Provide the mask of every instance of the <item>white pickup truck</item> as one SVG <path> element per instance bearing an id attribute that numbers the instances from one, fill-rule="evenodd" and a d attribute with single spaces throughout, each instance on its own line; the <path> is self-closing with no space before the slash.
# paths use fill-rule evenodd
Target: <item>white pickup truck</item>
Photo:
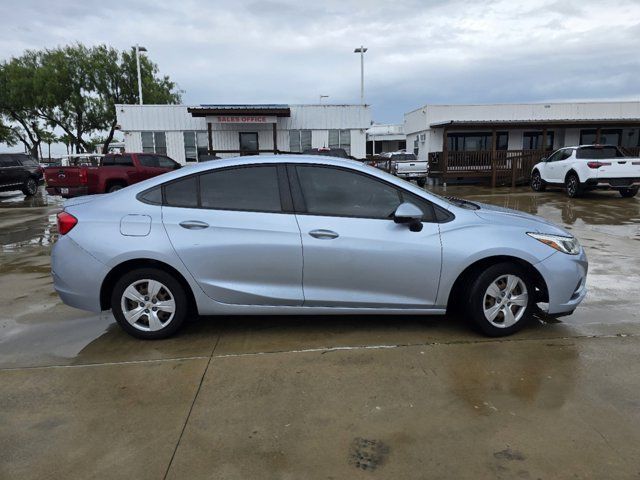
<path id="1" fill-rule="evenodd" d="M 588 190 L 599 189 L 613 189 L 618 191 L 623 198 L 633 197 L 638 193 L 640 186 L 640 157 L 626 157 L 622 151 L 616 146 L 610 145 L 583 145 L 581 146 L 567 147 L 557 150 L 551 155 L 535 165 L 532 170 L 531 186 L 534 191 L 544 191 L 547 186 L 560 186 L 565 187 L 568 197 L 575 197 Z"/>
<path id="2" fill-rule="evenodd" d="M 425 186 L 428 173 L 428 161 L 419 161 L 414 153 L 408 153 L 404 151 L 386 153 L 384 156 L 389 159 L 390 167 L 390 173 L 406 180 L 416 180 L 418 186 L 423 187 Z"/>

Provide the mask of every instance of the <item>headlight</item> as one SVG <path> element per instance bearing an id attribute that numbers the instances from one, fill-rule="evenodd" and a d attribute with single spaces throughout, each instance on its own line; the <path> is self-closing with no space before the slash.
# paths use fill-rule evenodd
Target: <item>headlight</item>
<path id="1" fill-rule="evenodd" d="M 528 232 L 527 235 L 561 252 L 572 255 L 577 255 L 580 251 L 580 246 L 578 241 L 575 237 L 569 236 L 570 237 L 548 234 L 544 234 Z"/>

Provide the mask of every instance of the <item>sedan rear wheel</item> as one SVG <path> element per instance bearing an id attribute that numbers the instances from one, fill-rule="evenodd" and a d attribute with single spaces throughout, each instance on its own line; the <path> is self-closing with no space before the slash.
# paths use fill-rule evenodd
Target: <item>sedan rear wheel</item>
<path id="1" fill-rule="evenodd" d="M 511 334 L 521 329 L 530 318 L 533 307 L 533 288 L 524 271 L 518 265 L 510 263 L 501 263 L 490 267 L 480 274 L 472 283 L 467 312 L 477 326 L 486 334 L 492 336 L 502 336 Z"/>
<path id="2" fill-rule="evenodd" d="M 146 339 L 155 339 L 168 337 L 177 331 L 185 320 L 188 310 L 188 301 L 182 285 L 170 275 L 161 270 L 153 269 L 139 269 L 126 274 L 117 281 L 112 294 L 112 310 L 116 319 L 123 329 L 133 336 Z"/>

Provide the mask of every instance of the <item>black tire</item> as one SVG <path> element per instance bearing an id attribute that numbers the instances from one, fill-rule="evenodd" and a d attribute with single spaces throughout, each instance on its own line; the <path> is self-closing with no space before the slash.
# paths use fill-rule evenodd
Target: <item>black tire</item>
<path id="1" fill-rule="evenodd" d="M 111 193 L 119 190 L 124 188 L 127 185 L 119 184 L 120 183 L 116 184 L 110 185 L 108 189 L 107 188 L 107 193 Z"/>
<path id="2" fill-rule="evenodd" d="M 426 178 L 420 178 L 418 179 L 417 180 L 417 185 L 422 188 L 424 188 L 426 184 Z"/>
<path id="3" fill-rule="evenodd" d="M 525 271 L 517 264 L 506 262 L 493 265 L 479 273 L 477 277 L 470 282 L 469 294 L 466 306 L 466 313 L 475 326 L 483 333 L 488 336 L 495 337 L 510 335 L 518 331 L 530 321 L 534 308 L 534 288 Z M 526 306 L 513 305 L 509 304 L 506 284 L 507 276 L 517 277 L 519 281 L 516 286 L 514 297 L 516 298 L 526 290 L 527 295 Z M 492 298 L 488 292 L 490 285 L 505 281 L 505 295 L 499 300 L 494 300 L 494 304 L 489 303 Z M 503 308 L 497 310 L 497 315 L 492 322 L 485 314 L 485 308 L 491 309 L 506 300 Z M 514 317 L 515 323 L 509 325 L 505 325 L 506 318 L 504 312 L 504 307 L 510 309 Z M 524 309 L 520 315 L 520 308 Z"/>
<path id="4" fill-rule="evenodd" d="M 124 274 L 115 284 L 111 296 L 111 307 L 114 317 L 123 329 L 132 336 L 143 339 L 160 339 L 169 337 L 178 331 L 185 321 L 190 310 L 189 299 L 181 283 L 170 274 L 162 270 L 154 268 L 140 268 Z M 151 324 L 151 316 L 155 298 L 145 297 L 144 281 L 151 280 L 161 283 L 162 287 L 157 294 L 160 302 L 174 300 L 174 311 L 172 317 L 166 312 L 156 310 L 155 318 L 163 317 L 160 321 L 160 325 L 166 321 L 162 328 L 153 330 L 145 329 L 145 322 L 148 328 Z M 130 323 L 127 319 L 123 310 L 123 305 L 130 308 L 129 313 L 137 311 L 136 302 L 123 297 L 125 290 L 137 282 L 141 282 L 137 289 L 146 305 L 140 304 L 141 314 L 136 322 Z"/>
<path id="5" fill-rule="evenodd" d="M 530 183 L 532 190 L 533 190 L 537 192 L 542 192 L 546 190 L 546 183 L 542 179 L 540 174 L 538 170 L 535 170 L 532 174 L 531 181 L 531 185 Z"/>
<path id="6" fill-rule="evenodd" d="M 574 172 L 568 174 L 565 180 L 565 186 L 567 194 L 570 198 L 576 198 L 582 194 L 582 187 L 580 183 L 579 178 Z"/>
<path id="7" fill-rule="evenodd" d="M 29 177 L 25 182 L 23 186 L 22 191 L 25 196 L 33 196 L 37 193 L 38 189 L 38 181 L 32 177 Z"/>
<path id="8" fill-rule="evenodd" d="M 624 188 L 619 190 L 619 194 L 624 198 L 630 198 L 635 197 L 639 190 L 639 187 L 631 187 L 629 188 Z"/>

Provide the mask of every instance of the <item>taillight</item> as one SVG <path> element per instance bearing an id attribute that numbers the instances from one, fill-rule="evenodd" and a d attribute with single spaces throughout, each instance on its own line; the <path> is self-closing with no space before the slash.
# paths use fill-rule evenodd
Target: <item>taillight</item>
<path id="1" fill-rule="evenodd" d="M 73 229 L 78 222 L 77 218 L 64 211 L 57 214 L 57 219 L 58 231 L 60 235 L 64 235 Z"/>
<path id="2" fill-rule="evenodd" d="M 87 170 L 82 168 L 79 171 L 79 179 L 80 183 L 85 184 L 87 183 Z"/>
<path id="3" fill-rule="evenodd" d="M 591 162 L 587 162 L 588 167 L 594 169 L 596 169 L 602 166 L 607 166 L 611 165 L 611 162 L 589 161 Z"/>

